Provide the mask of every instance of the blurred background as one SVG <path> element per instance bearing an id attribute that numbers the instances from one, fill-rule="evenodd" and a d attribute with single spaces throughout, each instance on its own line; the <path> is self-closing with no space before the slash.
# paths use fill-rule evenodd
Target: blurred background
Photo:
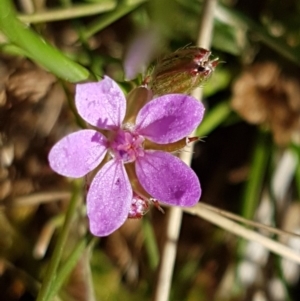
<path id="1" fill-rule="evenodd" d="M 107 238 L 86 240 L 88 233 L 84 204 L 85 189 L 83 182 L 73 182 L 54 173 L 48 165 L 47 154 L 57 140 L 82 126 L 74 108 L 74 83 L 87 80 L 85 69 L 98 78 L 106 74 L 115 79 L 126 92 L 142 82 L 158 60 L 180 48 L 196 44 L 202 14 L 203 0 L 136 0 L 126 1 L 102 0 L 1 0 L 0 9 L 0 244 L 0 299 L 4 301 L 35 301 L 48 265 L 53 257 L 70 199 L 77 198 L 78 202 L 62 254 L 60 267 L 65 268 L 55 300 L 152 300 L 156 286 L 168 210 L 164 215 L 153 207 L 143 219 L 127 221 L 122 228 Z M 219 0 L 214 13 L 214 28 L 212 34 L 212 56 L 221 62 L 209 80 L 202 85 L 206 115 L 198 130 L 202 140 L 195 145 L 192 167 L 199 176 L 203 193 L 200 201 L 258 222 L 300 234 L 300 2 L 296 0 L 277 1 L 271 0 Z M 273 254 L 257 243 L 243 240 L 195 216 L 184 214 L 169 300 L 208 301 L 295 301 L 300 299 L 299 264 Z M 296 237 L 271 235 L 272 239 L 277 240 L 295 250 L 300 250 L 300 239 Z M 58 49 L 58 54 L 54 51 L 46 51 L 27 31 L 42 38 Z M 60 54 L 76 64 L 73 69 L 62 61 Z M 14 5 L 17 14 L 9 12 L 10 3 Z M 27 26 L 20 26 L 17 20 L 21 20 Z"/>

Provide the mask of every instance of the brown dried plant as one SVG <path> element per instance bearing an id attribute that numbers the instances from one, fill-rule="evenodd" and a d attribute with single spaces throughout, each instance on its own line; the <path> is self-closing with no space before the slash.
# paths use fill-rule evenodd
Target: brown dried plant
<path id="1" fill-rule="evenodd" d="M 247 121 L 250 123 L 266 126 L 272 132 L 275 143 L 279 145 L 286 145 L 293 139 L 299 139 L 300 127 L 300 82 L 293 78 L 285 76 L 274 62 L 266 62 L 264 63 L 257 63 L 245 70 L 233 85 L 233 95 L 231 103 L 233 109 Z"/>

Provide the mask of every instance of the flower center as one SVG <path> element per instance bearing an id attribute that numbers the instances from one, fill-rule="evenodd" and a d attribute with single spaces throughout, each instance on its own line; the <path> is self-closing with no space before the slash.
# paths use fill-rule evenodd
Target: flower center
<path id="1" fill-rule="evenodd" d="M 144 150 L 143 143 L 145 139 L 141 136 L 128 130 L 119 129 L 116 133 L 114 137 L 111 141 L 110 146 L 111 154 L 114 158 L 122 160 L 125 163 L 127 163 L 135 161 L 137 157 L 144 155 Z"/>

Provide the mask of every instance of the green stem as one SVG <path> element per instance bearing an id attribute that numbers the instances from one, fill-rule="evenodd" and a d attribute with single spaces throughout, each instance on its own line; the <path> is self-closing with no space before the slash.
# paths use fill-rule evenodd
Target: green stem
<path id="1" fill-rule="evenodd" d="M 145 236 L 145 244 L 146 250 L 148 255 L 150 268 L 154 271 L 157 267 L 159 262 L 159 252 L 154 233 L 153 228 L 150 222 L 147 218 L 144 218 L 142 223 L 144 236 Z"/>
<path id="2" fill-rule="evenodd" d="M 74 181 L 73 193 L 70 202 L 66 215 L 63 227 L 60 232 L 58 238 L 53 254 L 51 258 L 49 266 L 45 276 L 45 278 L 42 284 L 41 289 L 37 298 L 37 301 L 46 301 L 50 291 L 56 278 L 57 274 L 56 274 L 59 263 L 61 259 L 62 253 L 68 236 L 71 223 L 72 222 L 79 198 L 79 195 L 81 190 L 81 186 L 80 181 Z"/>
<path id="3" fill-rule="evenodd" d="M 79 260 L 85 250 L 91 246 L 95 241 L 95 237 L 90 236 L 80 240 L 77 244 L 68 258 L 57 272 L 57 276 L 52 284 L 51 289 L 49 291 L 45 300 L 48 301 L 52 300 L 59 290 Z"/>
<path id="4" fill-rule="evenodd" d="M 70 19 L 88 16 L 97 14 L 113 10 L 116 6 L 116 1 L 110 0 L 103 0 L 99 3 L 90 4 L 84 5 L 76 5 L 69 7 L 61 9 L 53 9 L 28 15 L 18 15 L 18 17 L 22 22 L 27 23 L 42 23 Z"/>
<path id="5" fill-rule="evenodd" d="M 17 19 L 15 11 L 10 0 L 0 0 L 0 29 L 12 43 L 21 48 L 26 53 L 28 57 L 35 61 L 54 74 L 61 78 L 71 82 L 80 82 L 88 79 L 89 75 L 89 71 L 80 65 L 74 62 L 63 54 L 60 51 L 49 44 L 38 35 L 29 29 L 27 26 Z"/>
<path id="6" fill-rule="evenodd" d="M 21 48 L 13 44 L 1 44 L 0 46 L 0 50 L 4 53 L 6 53 L 10 55 L 19 56 L 23 56 L 27 57 L 29 56 L 27 52 Z"/>
<path id="7" fill-rule="evenodd" d="M 122 4 L 117 7 L 117 9 L 99 18 L 86 28 L 86 30 L 82 33 L 83 39 L 87 39 L 95 34 L 122 17 L 135 9 L 141 4 L 147 0 L 137 0 L 132 4 Z"/>
<path id="8" fill-rule="evenodd" d="M 59 1 L 61 5 L 61 6 L 66 8 L 67 7 L 71 7 L 72 5 L 72 0 L 59 0 Z"/>
<path id="9" fill-rule="evenodd" d="M 297 144 L 297 146 L 292 146 L 291 149 L 296 153 L 298 160 L 296 169 L 295 174 L 295 182 L 296 186 L 297 198 L 300 199 L 300 148 Z"/>
<path id="10" fill-rule="evenodd" d="M 204 118 L 203 122 L 199 126 L 196 131 L 196 136 L 200 137 L 205 135 L 209 133 L 218 126 L 228 117 L 231 112 L 231 109 L 229 104 L 227 100 L 217 105 L 211 110 L 208 113 Z"/>
<path id="11" fill-rule="evenodd" d="M 249 178 L 246 184 L 244 191 L 242 204 L 242 216 L 248 219 L 252 219 L 261 197 L 261 192 L 263 181 L 266 171 L 269 154 L 270 151 L 268 135 L 260 131 L 258 135 L 250 167 Z"/>

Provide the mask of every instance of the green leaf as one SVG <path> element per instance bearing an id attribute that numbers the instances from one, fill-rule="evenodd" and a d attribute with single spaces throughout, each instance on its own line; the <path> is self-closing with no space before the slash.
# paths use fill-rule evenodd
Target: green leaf
<path id="1" fill-rule="evenodd" d="M 89 75 L 89 71 L 82 66 L 72 61 L 61 52 L 49 44 L 41 37 L 20 21 L 17 19 L 14 8 L 9 0 L 0 0 L 0 29 L 11 43 L 21 48 L 28 57 L 45 68 L 46 69 L 54 74 L 58 77 L 74 83 L 83 81 L 88 79 Z"/>

